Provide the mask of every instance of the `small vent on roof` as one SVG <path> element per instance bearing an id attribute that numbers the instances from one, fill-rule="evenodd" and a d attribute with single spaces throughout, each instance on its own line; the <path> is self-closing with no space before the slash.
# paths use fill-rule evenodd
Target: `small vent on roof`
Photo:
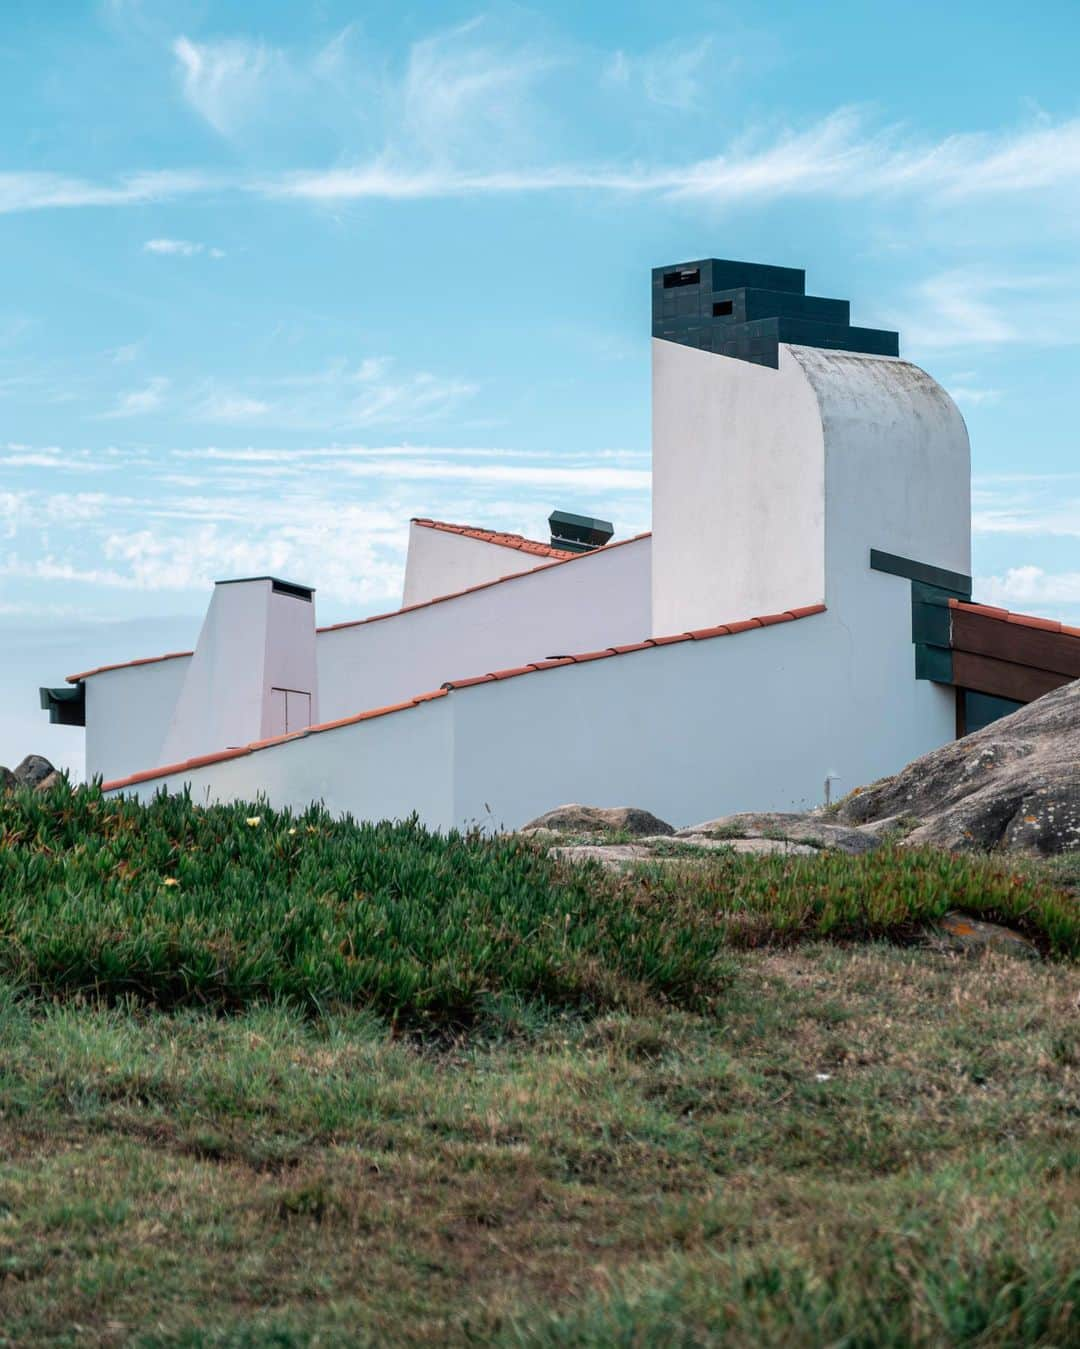
<path id="1" fill-rule="evenodd" d="M 552 547 L 575 552 L 588 552 L 604 546 L 612 537 L 614 530 L 611 522 L 556 510 L 549 517 Z"/>

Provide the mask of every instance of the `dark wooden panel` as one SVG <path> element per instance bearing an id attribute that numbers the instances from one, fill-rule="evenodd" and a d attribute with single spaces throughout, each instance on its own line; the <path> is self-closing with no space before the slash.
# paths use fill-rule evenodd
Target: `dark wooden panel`
<path id="1" fill-rule="evenodd" d="M 1070 682 L 1069 676 L 966 651 L 953 650 L 953 680 L 958 686 L 1025 703 L 1030 702 L 1048 692 Z"/>
<path id="2" fill-rule="evenodd" d="M 956 608 L 952 610 L 952 644 L 954 649 L 978 654 L 1044 671 L 1053 671 L 1071 679 L 1080 677 L 1080 637 L 1014 623 Z"/>

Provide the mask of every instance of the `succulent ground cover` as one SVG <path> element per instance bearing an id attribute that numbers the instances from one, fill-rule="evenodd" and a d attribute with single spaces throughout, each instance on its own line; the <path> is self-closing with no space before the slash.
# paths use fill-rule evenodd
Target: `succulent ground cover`
<path id="1" fill-rule="evenodd" d="M 540 844 L 431 837 L 414 825 L 362 827 L 248 807 L 201 811 L 180 800 L 141 807 L 61 788 L 0 803 L 0 1343 L 267 1345 L 430 1343 L 521 1345 L 1065 1345 L 1080 1335 L 1080 1006 L 1075 897 L 1035 871 L 920 852 L 862 858 L 729 857 L 623 874 L 558 866 Z M 960 959 L 908 943 L 934 915 L 956 907 L 1015 924 L 1039 942 L 1046 960 Z M 381 974 L 362 964 L 366 944 L 377 952 Z"/>

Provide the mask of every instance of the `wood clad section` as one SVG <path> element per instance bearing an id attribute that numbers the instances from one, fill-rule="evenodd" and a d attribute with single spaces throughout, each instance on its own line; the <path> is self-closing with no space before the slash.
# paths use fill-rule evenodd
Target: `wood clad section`
<path id="1" fill-rule="evenodd" d="M 1004 618 L 953 608 L 952 613 L 952 645 L 955 651 L 972 653 L 1065 676 L 1069 679 L 1080 678 L 1080 638 L 1067 634 L 1009 621 Z M 1067 680 L 1061 679 L 1048 687 L 1056 687 Z"/>
<path id="2" fill-rule="evenodd" d="M 1069 682 L 1069 675 L 955 648 L 953 655 L 953 681 L 957 686 L 1027 703 Z"/>

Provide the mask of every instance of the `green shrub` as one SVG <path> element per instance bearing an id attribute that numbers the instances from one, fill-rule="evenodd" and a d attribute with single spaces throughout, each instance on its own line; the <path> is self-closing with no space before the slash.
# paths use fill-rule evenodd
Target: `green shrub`
<path id="1" fill-rule="evenodd" d="M 1076 899 L 1041 880 L 987 861 L 925 851 L 883 850 L 870 856 L 756 857 L 720 852 L 706 861 L 622 875 L 554 860 L 542 845 L 513 837 L 431 833 L 415 821 L 375 824 L 333 819 L 318 806 L 297 815 L 248 804 L 200 808 L 185 797 L 158 796 L 149 806 L 62 784 L 49 793 L 14 792 L 0 798 L 0 978 L 45 995 L 141 999 L 160 1006 L 199 1005 L 228 1010 L 275 997 L 319 1012 L 335 1005 L 363 1006 L 410 1026 L 464 1026 L 515 1002 L 579 1010 L 630 1009 L 665 1003 L 700 1011 L 712 1006 L 730 978 L 730 948 L 814 938 L 904 937 L 954 907 L 1013 922 L 1058 956 L 1080 955 L 1080 918 Z"/>
<path id="2" fill-rule="evenodd" d="M 299 816 L 250 805 L 198 807 L 185 797 L 158 796 L 149 806 L 65 785 L 48 794 L 11 793 L 0 804 L 0 976 L 39 993 L 119 998 L 133 995 L 164 1007 L 189 1004 L 228 1008 L 279 997 L 320 1011 L 334 1004 L 365 1005 L 388 1017 L 421 1024 L 469 1024 L 495 997 L 518 995 L 555 1007 L 633 1007 L 653 999 L 705 1008 L 729 977 L 720 937 L 708 917 L 686 923 L 658 897 L 635 905 L 587 871 L 563 877 L 545 853 L 517 839 L 433 834 L 415 822 L 358 824 L 313 807 Z"/>

